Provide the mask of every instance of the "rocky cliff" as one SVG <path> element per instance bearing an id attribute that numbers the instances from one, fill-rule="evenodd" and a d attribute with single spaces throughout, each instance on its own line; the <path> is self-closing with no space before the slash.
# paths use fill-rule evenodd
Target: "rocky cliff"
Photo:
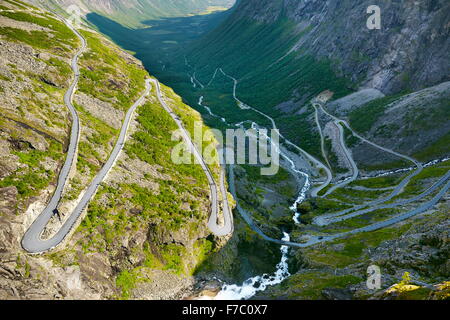
<path id="1" fill-rule="evenodd" d="M 244 120 L 256 121 L 260 126 L 270 127 L 273 123 L 255 112 L 242 107 L 242 103 L 271 116 L 284 136 L 318 158 L 327 153 L 335 183 L 343 180 L 342 173 L 348 172 L 350 167 L 336 142 L 339 134 L 332 118 L 318 111 L 318 122 L 324 133 L 324 152 L 320 151 L 321 139 L 311 100 L 323 92 L 333 97 L 324 105 L 328 111 L 348 121 L 356 132 L 370 140 L 424 162 L 449 157 L 449 142 L 450 109 L 449 98 L 449 1 L 339 1 L 241 0 L 223 24 L 191 45 L 178 59 L 178 65 L 172 65 L 168 77 L 170 82 L 188 101 L 195 103 L 199 99 L 213 111 L 217 119 L 205 112 L 205 118 L 216 124 L 223 115 L 229 124 L 242 124 Z M 297 251 L 291 262 L 294 275 L 283 283 L 261 294 L 260 298 L 319 299 L 384 298 L 385 292 L 377 293 L 366 288 L 367 268 L 371 263 L 382 267 L 384 290 L 400 280 L 405 270 L 426 282 L 436 284 L 448 280 L 447 235 L 443 231 L 448 223 L 448 195 L 438 206 L 415 218 L 382 230 L 367 233 Z M 358 227 L 413 208 L 417 203 L 358 217 L 325 229 L 318 228 L 310 222 L 320 214 L 339 211 L 381 197 L 401 181 L 402 175 L 391 175 L 372 179 L 362 179 L 336 191 L 326 198 L 308 199 L 300 209 L 302 224 L 293 226 L 291 219 L 275 221 L 277 210 L 266 212 L 264 206 L 272 200 L 272 194 L 256 189 L 250 197 L 245 190 L 245 181 L 238 177 L 238 200 L 253 209 L 253 219 L 270 235 L 270 223 L 275 223 L 278 230 L 291 230 L 291 240 L 300 241 L 307 232 L 340 232 Z M 391 154 L 386 154 L 357 139 L 347 130 L 344 138 L 360 171 L 359 177 L 368 177 L 390 170 L 412 166 Z M 429 188 L 436 179 L 448 172 L 448 161 L 430 166 L 403 189 L 399 198 L 407 198 Z M 375 4 L 381 8 L 381 29 L 369 30 L 367 8 Z M 429 289 L 415 293 L 417 298 L 434 298 Z"/>
<path id="2" fill-rule="evenodd" d="M 167 160 L 172 143 L 169 134 L 175 128 L 152 94 L 132 124 L 126 150 L 90 205 L 85 218 L 66 246 L 40 257 L 27 255 L 20 248 L 21 235 L 49 199 L 63 160 L 71 123 L 62 98 L 72 76 L 68 63 L 79 45 L 73 35 L 49 13 L 28 8 L 16 1 L 9 1 L 2 6 L 0 36 L 0 83 L 2 115 L 0 119 L 0 210 L 0 298 L 120 298 L 157 299 L 180 298 L 194 286 L 193 274 L 199 272 L 207 279 L 211 272 L 228 281 L 242 281 L 256 273 L 270 273 L 279 259 L 279 247 L 262 241 L 242 220 L 237 219 L 235 236 L 229 241 L 212 238 L 205 225 L 209 208 L 207 181 L 199 168 L 170 165 Z M 382 30 L 368 30 L 366 26 L 368 1 L 301 1 L 281 0 L 271 1 L 241 0 L 226 23 L 191 46 L 189 51 L 167 64 L 170 80 L 192 105 L 197 105 L 200 95 L 205 103 L 232 123 L 250 119 L 269 125 L 264 117 L 256 118 L 253 111 L 236 109 L 231 78 L 215 71 L 220 68 L 238 79 L 237 95 L 245 102 L 273 116 L 284 134 L 313 154 L 320 157 L 320 141 L 314 120 L 314 110 L 308 101 L 324 90 L 332 90 L 334 100 L 327 105 L 330 111 L 348 119 L 357 131 L 377 142 L 427 161 L 448 155 L 448 91 L 448 3 L 443 1 L 381 2 Z M 392 227 L 297 251 L 291 250 L 291 278 L 264 293 L 260 297 L 300 299 L 370 298 L 375 294 L 365 286 L 367 265 L 376 264 L 382 267 L 384 289 L 397 282 L 405 271 L 426 282 L 436 284 L 448 279 L 448 197 L 424 214 Z M 147 75 L 140 62 L 92 30 L 82 29 L 90 47 L 80 60 L 82 77 L 75 100 L 83 125 L 77 168 L 69 185 L 61 211 L 63 220 L 87 185 L 108 157 L 126 111 L 142 90 L 143 80 Z M 288 206 L 295 195 L 295 181 L 284 172 L 272 180 L 258 180 L 248 167 L 237 171 L 238 196 L 259 213 L 265 232 L 279 236 L 280 230 L 290 230 L 293 241 L 301 241 L 305 231 L 318 231 L 311 221 L 316 215 L 345 208 L 350 203 L 364 203 L 385 194 L 402 178 L 403 173 L 358 181 L 325 199 L 312 199 L 302 204 L 302 224 L 294 226 Z M 347 132 L 345 138 L 363 174 L 410 165 L 355 141 Z M 429 167 L 404 188 L 400 200 L 417 195 L 448 171 L 449 163 L 445 161 Z M 396 210 L 376 212 L 328 227 L 331 232 L 348 230 L 412 208 L 413 203 Z M 164 96 L 188 125 L 201 116 L 187 107 L 171 89 L 163 87 Z M 84 12 L 99 10 L 110 15 L 125 2 L 95 1 Z M 326 137 L 336 136 L 329 117 L 320 115 Z M 337 170 L 346 165 L 332 140 L 329 147 L 336 155 Z M 47 236 L 60 226 L 61 222 L 56 216 L 46 231 Z M 421 291 L 419 298 L 434 298 L 435 294 Z M 205 90 L 198 84 L 212 83 Z M 390 294 L 383 291 L 376 298 Z"/>

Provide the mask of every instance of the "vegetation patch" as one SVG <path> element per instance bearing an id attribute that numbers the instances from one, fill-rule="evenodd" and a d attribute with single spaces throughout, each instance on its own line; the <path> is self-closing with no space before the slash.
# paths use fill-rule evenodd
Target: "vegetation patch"
<path id="1" fill-rule="evenodd" d="M 380 117 L 381 117 L 388 108 L 390 104 L 400 99 L 405 93 L 394 95 L 376 99 L 366 104 L 359 108 L 352 111 L 349 115 L 350 124 L 354 130 L 360 133 L 365 133 L 369 131 Z"/>
<path id="2" fill-rule="evenodd" d="M 325 289 L 342 289 L 352 285 L 357 284 L 363 281 L 363 279 L 359 277 L 351 275 L 336 276 L 323 272 L 311 271 L 294 275 L 280 285 L 280 289 L 284 290 L 287 292 L 290 299 L 309 300 L 316 300 L 325 299 L 321 292 Z"/>

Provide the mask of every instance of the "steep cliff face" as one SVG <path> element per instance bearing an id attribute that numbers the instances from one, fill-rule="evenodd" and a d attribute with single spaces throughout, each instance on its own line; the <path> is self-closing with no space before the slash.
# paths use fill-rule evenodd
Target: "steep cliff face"
<path id="1" fill-rule="evenodd" d="M 287 19 L 295 23 L 295 30 L 298 34 L 297 39 L 291 50 L 313 54 L 317 58 L 326 58 L 331 60 L 339 73 L 349 78 L 360 86 L 378 89 L 385 93 L 392 93 L 407 89 L 417 90 L 449 80 L 450 60 L 448 54 L 450 47 L 450 4 L 444 0 L 402 1 L 380 1 L 376 4 L 381 8 L 381 30 L 369 30 L 366 25 L 369 15 L 366 11 L 369 6 L 374 5 L 373 1 L 341 1 L 337 0 L 323 1 L 318 0 L 304 1 L 289 0 L 279 1 L 262 1 L 242 0 L 231 19 L 226 24 L 235 23 L 240 20 L 249 20 L 265 24 L 273 24 L 282 19 Z"/>

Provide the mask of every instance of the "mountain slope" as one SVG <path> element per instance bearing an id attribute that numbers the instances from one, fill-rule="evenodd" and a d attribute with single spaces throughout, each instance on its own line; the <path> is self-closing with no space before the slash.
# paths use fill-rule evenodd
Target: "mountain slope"
<path id="1" fill-rule="evenodd" d="M 258 167 L 241 166 L 230 172 L 240 205 L 249 212 L 256 225 L 267 235 L 280 240 L 281 232 L 289 232 L 291 241 L 303 244 L 311 239 L 339 235 L 335 239 L 300 250 L 290 249 L 289 267 L 293 277 L 263 293 L 260 297 L 302 299 L 368 298 L 373 293 L 366 288 L 367 266 L 374 263 L 382 267 L 383 288 L 399 281 L 404 271 L 432 284 L 449 278 L 448 253 L 448 192 L 423 213 L 376 231 L 351 233 L 413 211 L 439 194 L 432 186 L 448 181 L 449 161 L 434 162 L 419 170 L 409 169 L 412 163 L 359 140 L 346 126 L 339 134 L 340 122 L 324 111 L 317 112 L 310 102 L 333 97 L 331 101 L 323 103 L 323 108 L 347 121 L 356 132 L 384 146 L 412 155 L 423 162 L 448 156 L 449 86 L 445 69 L 436 70 L 436 64 L 446 65 L 448 58 L 440 50 L 447 47 L 445 1 L 419 1 L 417 7 L 404 3 L 387 4 L 382 10 L 400 8 L 386 13 L 387 30 L 371 33 L 365 29 L 365 1 L 270 1 L 242 0 L 227 22 L 178 56 L 167 54 L 162 74 L 191 105 L 197 105 L 206 120 L 222 129 L 249 120 L 269 128 L 271 120 L 257 111 L 262 110 L 273 117 L 284 135 L 321 160 L 328 156 L 333 170 L 333 184 L 348 183 L 326 197 L 309 198 L 298 205 L 299 223 L 293 224 L 291 206 L 304 182 L 293 175 L 288 164 L 275 177 L 260 177 Z M 2 146 L 7 179 L 2 180 L 2 225 L 1 272 L 7 276 L 0 281 L 1 296 L 36 297 L 43 296 L 121 298 L 170 298 L 183 296 L 183 290 L 193 284 L 192 272 L 200 271 L 209 280 L 212 273 L 230 282 L 245 280 L 259 272 L 270 274 L 279 259 L 279 246 L 265 241 L 241 219 L 237 219 L 236 232 L 228 244 L 211 237 L 205 227 L 208 187 L 197 167 L 175 167 L 167 163 L 172 142 L 169 133 L 174 127 L 153 96 L 139 110 L 126 151 L 96 197 L 68 247 L 37 259 L 20 253 L 16 236 L 33 218 L 18 208 L 37 214 L 51 191 L 52 182 L 64 155 L 62 147 L 54 153 L 43 144 L 55 132 L 46 132 L 44 126 L 57 127 L 52 121 L 65 121 L 59 140 L 67 140 L 68 116 L 47 110 L 52 100 L 61 100 L 61 96 L 48 96 L 47 103 L 27 110 L 25 101 L 6 101 L 21 118 L 38 118 L 39 125 L 16 121 L 20 127 L 14 131 L 5 118 Z M 81 60 L 83 78 L 76 99 L 85 126 L 78 163 L 79 171 L 71 183 L 63 213 L 70 208 L 89 178 L 102 164 L 109 153 L 123 115 L 139 91 L 145 72 L 135 59 L 92 31 L 83 30 L 91 49 Z M 57 60 L 52 62 L 61 72 L 34 64 L 36 59 L 51 53 L 67 60 L 77 47 L 61 25 L 16 14 L 2 20 L 4 48 L 4 58 L 2 86 L 7 92 L 36 81 L 44 93 L 35 88 L 26 93 L 34 103 L 61 83 L 68 82 L 70 70 L 60 79 L 54 76 L 64 74 Z M 201 116 L 189 109 L 172 90 L 163 87 L 166 98 L 187 124 Z M 370 207 L 368 212 L 354 211 L 336 216 L 336 223 L 320 226 L 315 218 L 359 206 Z M 343 149 L 353 157 L 360 170 L 356 181 L 344 180 L 351 174 Z M 370 205 L 391 193 L 388 202 L 401 203 L 396 207 Z M 323 172 L 305 166 L 305 170 L 317 185 Z M 410 175 L 412 179 L 394 196 L 393 190 Z M 410 44 L 400 36 L 404 33 L 421 40 Z M 56 217 L 46 232 L 50 234 L 60 223 Z M 325 140 L 322 149 L 318 129 L 322 124 Z M 408 167 L 408 172 L 386 172 L 400 167 Z M 39 167 L 39 174 L 28 177 L 32 167 Z M 32 77 L 26 63 L 32 64 L 37 73 Z M 415 31 L 408 18 L 422 26 Z M 373 36 L 390 44 L 370 42 Z M 47 154 L 56 166 L 47 167 Z M 47 111 L 48 115 L 35 114 L 35 109 Z M 51 263 L 48 273 L 39 271 Z M 16 56 L 12 52 L 24 52 L 24 57 Z M 46 34 L 51 29 L 56 41 Z M 421 67 L 416 73 L 414 62 Z"/>
<path id="2" fill-rule="evenodd" d="M 74 78 L 69 63 L 80 45 L 72 31 L 52 14 L 16 1 L 2 2 L 0 14 L 0 110 L 0 147 L 2 151 L 0 158 L 0 226 L 0 298 L 42 299 L 143 298 L 179 298 L 193 283 L 192 274 L 217 244 L 207 228 L 210 207 L 208 182 L 200 166 L 176 165 L 166 159 L 177 142 L 171 140 L 171 134 L 177 127 L 159 103 L 153 90 L 133 120 L 125 150 L 91 202 L 82 221 L 65 244 L 42 256 L 27 255 L 19 245 L 24 233 L 48 201 L 54 189 L 66 152 L 72 120 L 62 98 Z M 89 44 L 87 50 L 80 58 L 80 81 L 73 100 L 81 121 L 81 133 L 76 167 L 66 188 L 63 200 L 59 207 L 59 217 L 55 215 L 42 236 L 50 237 L 71 213 L 80 196 L 107 159 L 117 138 L 125 113 L 142 93 L 145 78 L 149 76 L 140 62 L 97 33 L 84 28 L 80 31 Z M 199 114 L 183 104 L 170 88 L 162 86 L 162 91 L 169 105 L 179 112 L 187 128 L 192 129 L 194 121 L 201 121 Z M 153 278 L 165 287 L 165 292 L 152 285 Z M 219 174 L 219 167 L 211 166 L 215 175 Z"/>
<path id="3" fill-rule="evenodd" d="M 364 103 L 368 104 L 375 97 L 402 95 L 438 85 L 449 80 L 450 59 L 447 53 L 450 49 L 449 11 L 450 7 L 448 1 L 386 2 L 381 4 L 382 30 L 369 30 L 366 26 L 368 1 L 362 0 L 357 2 L 345 1 L 263 1 L 241 0 L 227 19 L 217 28 L 191 45 L 186 51 L 175 57 L 168 57 L 172 68 L 159 75 L 174 87 L 191 105 L 195 105 L 200 96 L 204 96 L 205 104 L 215 109 L 215 113 L 232 121 L 240 122 L 241 116 L 232 111 L 237 106 L 231 95 L 232 91 L 230 79 L 215 71 L 220 68 L 239 81 L 236 93 L 240 100 L 275 118 L 283 134 L 320 158 L 319 135 L 315 128 L 313 112 L 309 105 L 310 100 L 325 90 L 333 91 L 333 99 L 342 98 L 352 93 L 367 89 L 379 92 Z M 448 129 L 448 111 L 444 116 L 439 124 L 439 133 L 425 143 L 438 143 Z M 202 91 L 198 87 L 193 90 L 185 74 L 194 74 L 199 82 L 210 85 Z M 251 117 L 265 124 L 257 115 L 241 110 L 246 118 Z M 429 96 L 421 103 L 433 105 L 436 101 Z M 442 150 L 427 158 L 444 156 L 448 151 Z M 402 148 L 419 152 L 420 146 L 410 148 L 409 143 Z M 438 108 L 428 108 L 433 114 Z M 377 122 L 375 118 L 368 121 L 373 124 Z M 443 107 L 448 106 L 448 101 L 443 101 Z M 396 144 L 388 139 L 387 144 Z M 372 117 L 370 113 L 362 116 Z"/>
<path id="4" fill-rule="evenodd" d="M 266 236 L 279 240 L 281 231 L 290 231 L 291 241 L 303 244 L 318 235 L 326 239 L 327 235 L 356 231 L 372 224 L 376 225 L 418 207 L 435 192 L 428 188 L 439 181 L 448 181 L 449 133 L 450 117 L 449 88 L 449 1 L 382 2 L 382 30 L 369 30 L 366 26 L 368 1 L 271 1 L 241 0 L 223 24 L 194 43 L 179 55 L 169 56 L 165 62 L 171 67 L 157 76 L 164 79 L 192 105 L 197 104 L 208 122 L 222 130 L 242 126 L 248 129 L 253 120 L 260 127 L 272 128 L 271 116 L 284 136 L 323 162 L 329 161 L 333 177 L 331 184 L 317 198 L 309 197 L 298 207 L 300 224 L 293 224 L 292 212 L 279 210 L 273 199 L 286 194 L 275 187 L 290 180 L 284 177 L 275 184 L 262 182 L 245 167 L 234 169 L 240 213 L 249 217 Z M 372 262 L 383 268 L 383 286 L 387 287 L 400 279 L 405 270 L 431 283 L 439 283 L 448 278 L 448 263 L 444 260 L 448 247 L 442 232 L 448 223 L 448 193 L 444 195 L 437 205 L 425 213 L 380 230 L 363 233 L 296 251 L 289 266 L 300 271 L 280 285 L 257 297 L 300 299 L 366 298 L 373 294 L 366 288 L 367 268 Z M 415 176 L 393 199 L 401 205 L 376 207 L 374 203 L 390 194 L 408 175 Z M 334 224 L 319 226 L 314 219 L 331 212 L 338 216 Z M 413 163 L 397 153 L 412 157 L 423 163 L 435 160 L 422 171 L 411 167 Z M 405 249 L 400 256 L 382 254 L 387 241 L 398 250 Z M 300 168 L 310 175 L 312 184 L 318 185 L 326 179 L 314 176 L 314 169 Z M 431 191 L 418 201 L 413 201 L 416 196 L 427 191 Z M 322 199 L 324 193 L 337 186 L 342 186 Z M 359 206 L 368 207 L 368 212 L 357 212 Z M 346 120 L 354 131 L 347 127 L 341 127 Z M 321 104 L 326 111 L 314 111 Z M 285 162 L 284 167 L 290 170 L 292 163 Z M 288 157 L 296 150 L 287 148 Z M 415 256 L 423 252 L 423 261 Z M 433 244 L 426 242 L 426 238 L 433 238 Z M 353 168 L 350 160 L 354 161 L 357 169 Z M 356 180 L 351 180 L 356 170 Z"/>
<path id="5" fill-rule="evenodd" d="M 198 58 L 201 64 L 205 57 L 228 57 L 222 65 L 227 67 L 227 61 L 234 59 L 236 70 L 244 65 L 245 57 L 251 55 L 262 63 L 262 68 L 266 68 L 273 63 L 282 65 L 289 63 L 290 53 L 296 52 L 302 56 L 310 54 L 318 60 L 325 59 L 331 61 L 336 72 L 346 77 L 359 86 L 369 86 L 387 93 L 397 92 L 406 89 L 417 90 L 449 80 L 448 69 L 450 61 L 446 53 L 450 49 L 448 18 L 450 6 L 447 1 L 387 2 L 380 4 L 382 15 L 382 30 L 369 30 L 366 26 L 366 21 L 369 16 L 366 11 L 372 2 L 359 0 L 356 4 L 350 1 L 263 1 L 241 0 L 232 16 L 219 28 L 201 42 L 191 53 L 194 61 Z M 268 30 L 272 31 L 284 21 L 290 22 L 279 34 L 286 42 L 284 46 L 276 46 L 278 58 L 266 64 L 260 59 L 267 55 L 266 50 L 274 50 L 276 43 L 268 42 L 265 36 Z M 242 49 L 264 42 L 267 47 L 265 51 L 249 50 L 239 51 L 244 59 L 238 57 L 236 46 L 246 38 L 253 41 L 247 46 L 242 45 Z M 238 34 L 237 29 L 246 31 Z M 202 52 L 196 52 L 202 46 Z M 244 73 L 251 68 L 244 68 Z"/>

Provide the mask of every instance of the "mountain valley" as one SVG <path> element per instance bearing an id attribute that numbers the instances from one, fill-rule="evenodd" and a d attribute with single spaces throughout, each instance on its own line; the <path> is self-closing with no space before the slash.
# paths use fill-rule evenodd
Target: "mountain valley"
<path id="1" fill-rule="evenodd" d="M 445 300 L 450 296 L 449 192 L 450 186 L 450 4 L 445 0 L 379 1 L 382 14 L 381 30 L 369 30 L 366 25 L 370 1 L 271 0 L 127 1 L 6 0 L 0 4 L 0 199 L 0 299 L 126 299 L 149 300 L 193 299 L 264 299 L 315 300 L 418 299 Z M 268 136 L 271 152 L 280 155 L 280 170 L 273 176 L 260 175 L 261 165 L 226 163 L 203 164 L 174 164 L 170 155 L 178 143 L 172 134 L 182 125 L 191 137 L 198 123 L 218 131 L 207 142 L 219 145 L 219 132 L 238 129 L 260 131 L 277 128 L 280 134 L 279 146 Z M 122 148 L 105 178 L 98 183 L 86 209 L 58 246 L 37 255 L 24 251 L 22 239 L 57 191 L 72 144 L 75 120 L 65 98 L 73 85 L 76 91 L 70 96 L 81 126 L 73 162 L 54 215 L 38 237 L 51 240 L 62 229 L 99 174 L 108 166 L 117 146 Z M 232 233 L 219 236 L 209 227 L 215 213 L 220 216 L 213 222 L 223 227 L 227 206 L 232 210 Z M 81 40 L 67 22 L 69 5 L 76 5 L 82 15 Z M 380 268 L 380 287 L 372 288 L 368 283 L 372 266 Z M 80 72 L 74 72 L 73 59 L 86 41 L 86 47 L 76 61 Z M 206 151 L 194 141 L 190 153 Z M 127 126 L 127 113 L 137 104 Z"/>

